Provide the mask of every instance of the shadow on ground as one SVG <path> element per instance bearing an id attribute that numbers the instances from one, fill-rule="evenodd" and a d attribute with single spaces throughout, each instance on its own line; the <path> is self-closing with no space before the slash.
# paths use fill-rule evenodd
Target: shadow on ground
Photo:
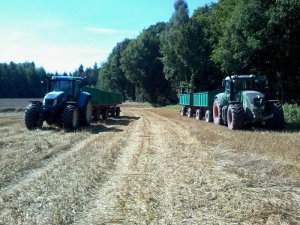
<path id="1" fill-rule="evenodd" d="M 137 120 L 141 118 L 139 117 L 121 116 L 122 117 L 114 118 L 110 118 L 104 121 L 100 121 L 90 124 L 92 125 L 82 127 L 78 129 L 78 131 L 83 130 L 90 132 L 92 134 L 96 134 L 106 132 L 121 132 L 124 130 L 114 127 L 115 126 L 127 126 L 132 122 Z M 111 127 L 106 127 L 109 126 Z"/>

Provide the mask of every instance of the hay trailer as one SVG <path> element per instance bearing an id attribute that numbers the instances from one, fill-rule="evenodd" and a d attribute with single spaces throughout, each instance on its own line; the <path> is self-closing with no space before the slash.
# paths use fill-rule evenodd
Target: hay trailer
<path id="1" fill-rule="evenodd" d="M 180 111 L 182 116 L 194 117 L 194 114 L 197 120 L 205 119 L 206 122 L 212 122 L 213 120 L 213 112 L 212 114 L 214 99 L 217 94 L 221 92 L 221 90 L 214 90 L 212 91 L 208 91 L 196 93 L 185 93 L 179 94 L 179 103 L 182 107 Z"/>
<path id="2" fill-rule="evenodd" d="M 119 105 L 122 104 L 122 95 L 118 93 L 114 92 L 109 92 L 100 90 L 96 88 L 84 87 L 83 90 L 84 91 L 90 94 L 91 94 L 92 108 L 92 115 L 94 120 L 96 121 L 100 119 L 102 117 L 103 120 L 106 120 L 109 116 L 114 117 L 119 117 L 121 111 Z"/>

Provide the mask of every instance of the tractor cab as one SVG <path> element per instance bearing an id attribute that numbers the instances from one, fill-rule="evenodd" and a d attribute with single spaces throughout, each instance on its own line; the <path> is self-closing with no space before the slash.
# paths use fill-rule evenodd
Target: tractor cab
<path id="1" fill-rule="evenodd" d="M 44 98 L 43 105 L 44 107 L 51 108 L 56 107 L 60 107 L 67 101 L 76 101 L 81 91 L 81 86 L 82 78 L 78 77 L 57 76 L 53 76 L 50 81 L 49 84 L 49 88 L 48 86 L 49 91 Z"/>
<path id="2" fill-rule="evenodd" d="M 80 92 L 81 88 L 81 84 L 83 79 L 80 77 L 75 77 L 57 76 L 53 76 L 50 82 L 50 91 L 53 92 L 64 92 L 68 97 L 69 98 L 75 100 Z"/>

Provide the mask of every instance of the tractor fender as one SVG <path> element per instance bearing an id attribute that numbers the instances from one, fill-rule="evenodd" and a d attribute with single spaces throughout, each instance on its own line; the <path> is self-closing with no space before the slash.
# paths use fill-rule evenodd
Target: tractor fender
<path id="1" fill-rule="evenodd" d="M 228 103 L 227 97 L 225 93 L 220 93 L 216 95 L 215 98 L 216 100 L 217 98 L 221 107 L 222 105 L 222 107 L 229 104 Z"/>
<path id="2" fill-rule="evenodd" d="M 78 97 L 77 101 L 77 105 L 78 105 L 80 111 L 84 111 L 85 108 L 88 101 L 89 100 L 92 98 L 92 95 L 86 92 L 81 92 Z"/>

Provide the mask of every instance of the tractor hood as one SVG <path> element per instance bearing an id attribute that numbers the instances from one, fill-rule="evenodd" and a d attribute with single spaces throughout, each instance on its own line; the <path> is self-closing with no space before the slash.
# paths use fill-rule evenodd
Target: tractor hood
<path id="1" fill-rule="evenodd" d="M 53 92 L 49 92 L 44 98 L 43 105 L 47 107 L 55 107 L 59 105 L 60 105 L 61 101 L 62 103 L 65 97 L 66 99 L 66 94 L 63 92 L 59 91 L 55 91 Z"/>
<path id="2" fill-rule="evenodd" d="M 264 107 L 265 103 L 265 98 L 264 94 L 261 93 L 256 91 L 243 91 L 241 94 L 243 105 L 244 109 L 245 108 L 251 109 L 251 111 L 256 108 L 259 108 Z"/>

